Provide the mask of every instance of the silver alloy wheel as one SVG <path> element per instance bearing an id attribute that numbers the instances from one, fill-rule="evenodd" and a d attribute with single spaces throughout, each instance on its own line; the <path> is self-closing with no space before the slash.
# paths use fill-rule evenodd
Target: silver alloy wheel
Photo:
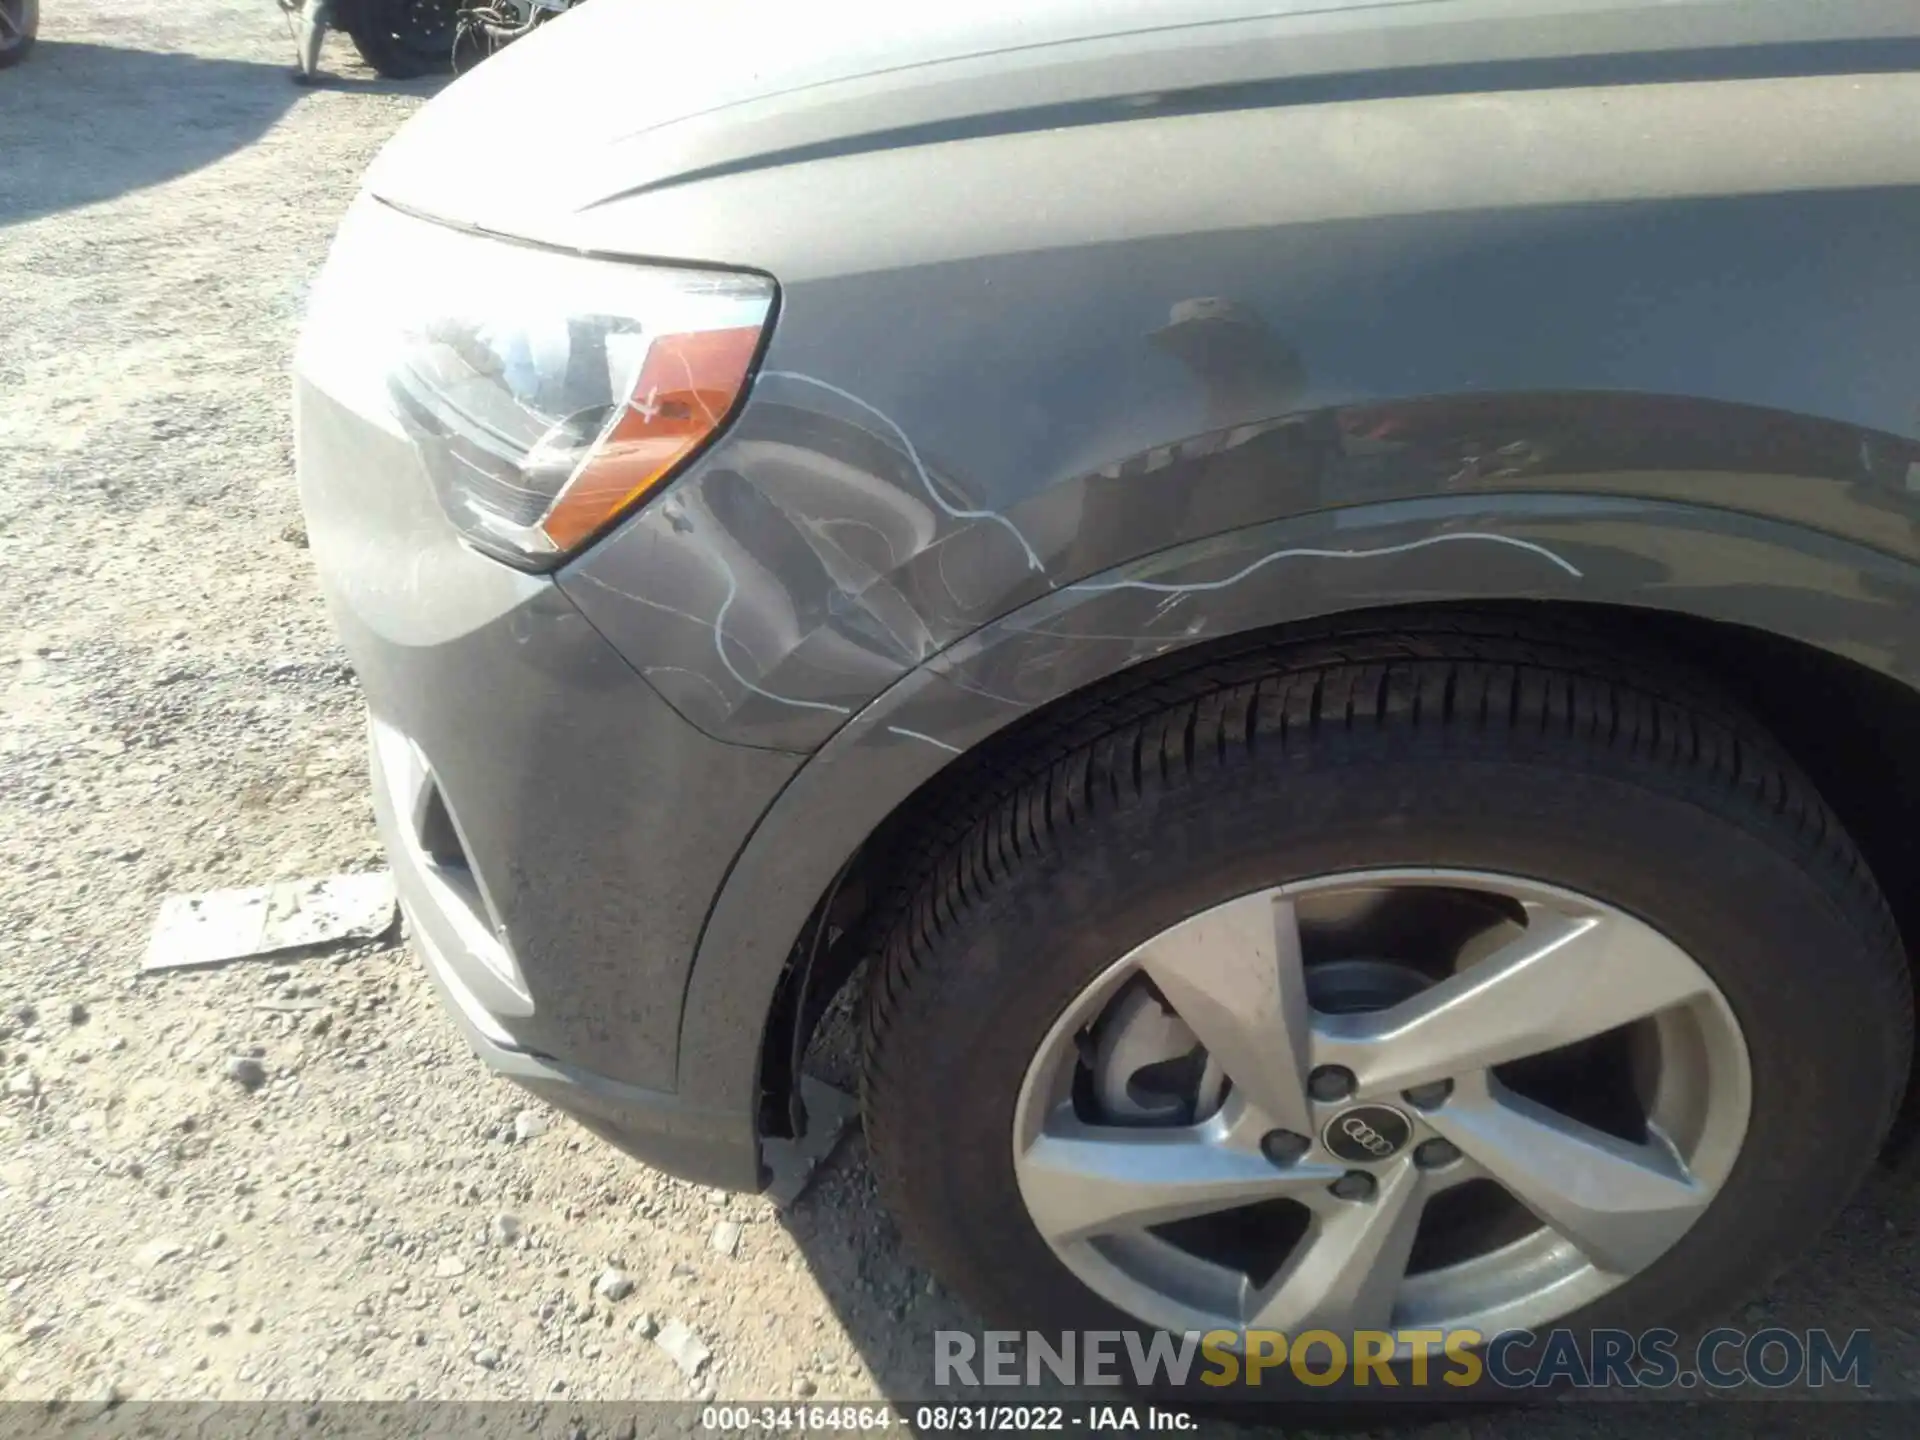
<path id="1" fill-rule="evenodd" d="M 1111 966 L 1066 1009 L 1043 1040 L 1020 1089 L 1012 1140 L 1018 1185 L 1032 1222 L 1061 1260 L 1098 1295 L 1144 1323 L 1173 1331 L 1539 1327 L 1574 1311 L 1647 1267 L 1694 1225 L 1729 1174 L 1748 1130 L 1750 1076 L 1746 1046 L 1727 1002 L 1697 962 L 1647 924 L 1605 903 L 1530 880 L 1474 872 L 1394 870 L 1327 877 L 1246 895 L 1175 924 Z M 1578 1115 L 1592 1094 L 1629 1097 L 1628 1120 Z M 1536 1095 L 1560 1071 L 1578 1077 L 1565 1110 Z M 1276 1236 L 1284 1251 L 1250 1266 L 1238 1252 Z M 1426 1243 L 1421 1220 L 1445 1217 L 1447 1243 Z"/>

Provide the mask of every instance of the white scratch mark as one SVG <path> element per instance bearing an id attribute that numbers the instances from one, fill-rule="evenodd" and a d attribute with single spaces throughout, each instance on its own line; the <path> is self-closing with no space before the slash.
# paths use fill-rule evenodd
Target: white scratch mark
<path id="1" fill-rule="evenodd" d="M 1169 595 L 1222 590 L 1231 587 L 1270 563 L 1291 558 L 1362 559 L 1405 553 L 1448 542 L 1483 541 L 1514 547 L 1539 555 L 1576 578 L 1584 578 L 1582 572 L 1561 556 L 1541 545 L 1514 537 L 1482 532 L 1454 532 L 1429 537 L 1399 545 L 1359 550 L 1340 550 L 1302 547 L 1273 552 L 1253 562 L 1234 574 L 1221 580 L 1174 584 L 1131 579 L 1106 582 L 1084 582 L 1067 587 L 1070 591 L 1095 592 L 1134 589 Z"/>
<path id="2" fill-rule="evenodd" d="M 714 555 L 714 559 L 719 563 L 728 588 L 728 593 L 712 623 L 715 653 L 733 678 L 750 692 L 780 703 L 801 708 L 821 710 L 846 716 L 852 713 L 848 706 L 781 696 L 765 689 L 743 675 L 734 665 L 725 649 L 724 621 L 738 593 L 737 583 L 731 569 L 721 557 Z"/>
<path id="3" fill-rule="evenodd" d="M 896 726 L 888 725 L 889 733 L 921 741 L 953 754 L 963 753 L 960 748 L 923 733 Z"/>
<path id="4" fill-rule="evenodd" d="M 698 681 L 714 694 L 723 713 L 731 709 L 732 700 L 711 676 L 685 666 L 648 666 L 641 669 L 641 674 L 650 680 L 656 675 L 681 674 Z"/>
<path id="5" fill-rule="evenodd" d="M 797 372 L 769 370 L 762 374 L 817 386 L 861 408 L 880 420 L 898 437 L 930 498 L 948 516 L 955 519 L 991 521 L 1004 527 L 1019 542 L 1031 571 L 1044 574 L 1045 568 L 1022 532 L 1005 516 L 994 511 L 960 509 L 941 495 L 916 448 L 905 432 L 890 416 L 862 398 L 826 381 Z"/>
<path id="6" fill-rule="evenodd" d="M 851 714 L 849 707 L 781 696 L 769 691 L 749 680 L 738 670 L 724 649 L 725 637 L 722 630 L 727 612 L 737 595 L 737 588 L 731 569 L 717 555 L 707 554 L 719 565 L 728 589 L 726 598 L 715 617 L 710 621 L 684 610 L 620 588 L 593 574 L 582 574 L 580 578 L 625 599 L 686 619 L 712 631 L 715 652 L 730 676 L 749 692 L 780 703 L 803 708 L 820 709 L 839 714 Z M 652 667 L 664 669 L 684 669 L 684 667 Z"/>

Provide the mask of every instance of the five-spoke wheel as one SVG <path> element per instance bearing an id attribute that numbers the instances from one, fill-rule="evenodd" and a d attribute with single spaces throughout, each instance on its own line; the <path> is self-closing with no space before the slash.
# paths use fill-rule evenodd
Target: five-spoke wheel
<path id="1" fill-rule="evenodd" d="M 1130 1314 L 1167 1329 L 1496 1329 L 1539 1325 L 1565 1314 L 1643 1269 L 1676 1241 L 1713 1198 L 1740 1148 L 1749 1111 L 1748 1059 L 1738 1026 L 1717 987 L 1688 954 L 1647 925 L 1605 904 L 1514 877 L 1407 870 L 1296 883 L 1232 900 L 1166 929 L 1101 975 L 1053 1026 L 1027 1075 L 1014 1121 L 1015 1172 L 1032 1221 L 1064 1263 L 1091 1288 Z M 1453 1243 L 1412 1264 L 1425 1215 L 1445 1205 Z M 1546 1104 L 1524 1073 L 1552 1075 L 1569 1100 Z M 1604 1116 L 1585 1103 L 1602 1094 L 1620 1101 Z"/>

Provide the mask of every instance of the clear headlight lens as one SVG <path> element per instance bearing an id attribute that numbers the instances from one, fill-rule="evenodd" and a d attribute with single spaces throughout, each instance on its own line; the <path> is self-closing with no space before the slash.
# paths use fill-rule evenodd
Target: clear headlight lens
<path id="1" fill-rule="evenodd" d="M 647 498 L 723 427 L 740 400 L 774 302 L 775 286 L 766 277 L 592 259 L 473 235 L 418 220 L 364 196 L 350 210 L 310 303 L 299 360 L 304 375 L 358 413 L 405 437 L 416 451 L 448 515 L 472 544 L 519 565 L 539 568 L 558 562 Z"/>

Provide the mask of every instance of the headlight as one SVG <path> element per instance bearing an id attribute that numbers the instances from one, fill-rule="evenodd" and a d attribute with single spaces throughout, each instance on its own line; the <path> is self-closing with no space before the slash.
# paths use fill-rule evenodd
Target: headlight
<path id="1" fill-rule="evenodd" d="M 524 568 L 555 564 L 653 493 L 725 424 L 740 400 L 773 305 L 775 286 L 766 277 L 599 260 L 464 233 L 414 219 L 363 196 L 348 214 L 310 304 L 299 363 L 308 380 L 411 443 L 449 517 L 472 544 Z"/>

